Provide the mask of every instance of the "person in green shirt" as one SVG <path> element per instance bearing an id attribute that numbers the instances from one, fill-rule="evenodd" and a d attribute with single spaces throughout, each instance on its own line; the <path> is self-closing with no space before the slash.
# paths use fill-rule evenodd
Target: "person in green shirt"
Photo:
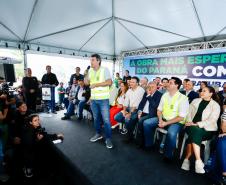
<path id="1" fill-rule="evenodd" d="M 121 78 L 119 73 L 117 71 L 116 76 L 114 80 L 115 87 L 119 88 L 119 80 L 122 80 L 122 78 Z"/>
<path id="2" fill-rule="evenodd" d="M 64 85 L 63 82 L 60 82 L 60 87 L 56 90 L 58 90 L 59 100 L 59 105 L 62 109 L 62 105 L 65 94 L 65 88 L 62 86 Z"/>

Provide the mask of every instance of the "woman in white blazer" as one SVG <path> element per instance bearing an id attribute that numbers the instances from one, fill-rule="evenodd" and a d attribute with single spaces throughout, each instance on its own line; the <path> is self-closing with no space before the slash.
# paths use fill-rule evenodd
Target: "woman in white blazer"
<path id="1" fill-rule="evenodd" d="M 200 149 L 201 143 L 202 141 L 211 139 L 218 129 L 217 122 L 219 118 L 220 114 L 220 106 L 218 102 L 219 99 L 213 87 L 208 86 L 208 87 L 203 88 L 201 93 L 200 94 L 200 98 L 194 99 L 191 103 L 189 109 L 189 113 L 187 119 L 186 128 L 186 132 L 188 135 L 188 143 L 187 147 L 186 156 L 181 167 L 184 170 L 190 170 L 190 163 L 189 159 L 194 152 L 196 160 L 195 165 L 195 169 L 196 173 L 205 173 L 204 166 L 204 164 L 201 159 L 200 154 Z"/>

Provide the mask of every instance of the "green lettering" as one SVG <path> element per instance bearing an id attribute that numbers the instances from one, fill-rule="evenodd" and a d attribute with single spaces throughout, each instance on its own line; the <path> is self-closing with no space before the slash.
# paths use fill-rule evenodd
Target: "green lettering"
<path id="1" fill-rule="evenodd" d="M 184 64 L 184 57 L 178 57 L 177 59 L 177 63 L 180 64 Z"/>
<path id="2" fill-rule="evenodd" d="M 201 63 L 204 63 L 205 64 L 211 60 L 211 56 L 209 55 L 204 55 Z"/>
<path id="3" fill-rule="evenodd" d="M 195 59 L 195 64 L 202 64 L 202 56 L 196 56 Z"/>
<path id="4" fill-rule="evenodd" d="M 215 54 L 217 55 L 212 55 L 212 58 L 211 63 L 219 63 L 220 59 L 220 55 L 218 54 L 219 55 Z"/>
<path id="5" fill-rule="evenodd" d="M 220 61 L 221 63 L 225 63 L 226 61 L 226 54 L 221 54 Z"/>
<path id="6" fill-rule="evenodd" d="M 194 64 L 194 56 L 189 56 L 188 59 L 188 64 Z"/>
<path id="7" fill-rule="evenodd" d="M 137 62 L 137 66 L 142 66 L 142 60 L 138 60 Z"/>
<path id="8" fill-rule="evenodd" d="M 130 63 L 130 67 L 135 67 L 136 65 L 134 60 L 131 60 Z"/>

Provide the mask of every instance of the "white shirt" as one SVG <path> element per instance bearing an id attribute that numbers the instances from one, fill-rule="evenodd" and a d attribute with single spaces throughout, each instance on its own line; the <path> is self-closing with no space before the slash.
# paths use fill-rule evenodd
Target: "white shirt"
<path id="1" fill-rule="evenodd" d="M 117 100 L 118 104 L 119 104 L 123 105 L 125 100 L 125 94 L 120 96 L 117 98 Z"/>
<path id="2" fill-rule="evenodd" d="M 78 92 L 78 97 L 77 95 L 78 99 L 78 100 L 83 101 L 85 100 L 85 97 L 81 95 L 84 93 L 84 89 L 80 86 L 80 88 Z"/>
<path id="3" fill-rule="evenodd" d="M 189 109 L 189 103 L 187 98 L 183 100 L 182 100 L 179 105 L 179 116 L 185 118 L 187 116 Z M 165 98 L 168 99 L 169 104 L 171 104 L 171 102 L 173 98 L 173 96 L 170 96 L 169 92 L 166 92 L 162 97 L 159 104 L 158 109 L 160 111 L 164 110 L 163 109 L 164 101 Z M 176 95 L 175 93 L 174 97 Z M 181 95 L 185 96 L 182 94 L 181 94 Z"/>
<path id="4" fill-rule="evenodd" d="M 149 101 L 147 100 L 145 105 L 143 109 L 143 112 L 148 114 L 149 112 Z M 151 96 L 151 97 L 155 94 L 156 90 L 153 94 L 149 95 L 148 95 L 145 97 Z"/>
<path id="5" fill-rule="evenodd" d="M 123 105 L 127 107 L 135 107 L 137 109 L 139 105 L 139 103 L 140 103 L 145 92 L 145 91 L 142 87 L 138 86 L 135 90 L 130 89 L 127 91 L 125 100 Z"/>
<path id="6" fill-rule="evenodd" d="M 188 96 L 191 91 L 191 90 L 187 91 L 186 92 L 186 96 Z"/>
<path id="7" fill-rule="evenodd" d="M 143 112 L 148 114 L 149 112 L 149 101 L 147 100 L 145 105 L 143 109 Z"/>
<path id="8" fill-rule="evenodd" d="M 73 84 L 70 90 L 70 95 L 71 97 L 75 97 L 77 91 L 78 85 Z"/>

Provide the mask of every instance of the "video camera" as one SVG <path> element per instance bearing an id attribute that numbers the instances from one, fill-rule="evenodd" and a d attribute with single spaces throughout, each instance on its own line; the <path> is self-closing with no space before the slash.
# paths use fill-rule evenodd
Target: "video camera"
<path id="1" fill-rule="evenodd" d="M 5 94 L 5 95 L 9 95 L 9 91 L 10 93 L 9 89 L 10 89 L 8 84 L 6 83 L 2 83 L 0 86 L 0 95 Z"/>

